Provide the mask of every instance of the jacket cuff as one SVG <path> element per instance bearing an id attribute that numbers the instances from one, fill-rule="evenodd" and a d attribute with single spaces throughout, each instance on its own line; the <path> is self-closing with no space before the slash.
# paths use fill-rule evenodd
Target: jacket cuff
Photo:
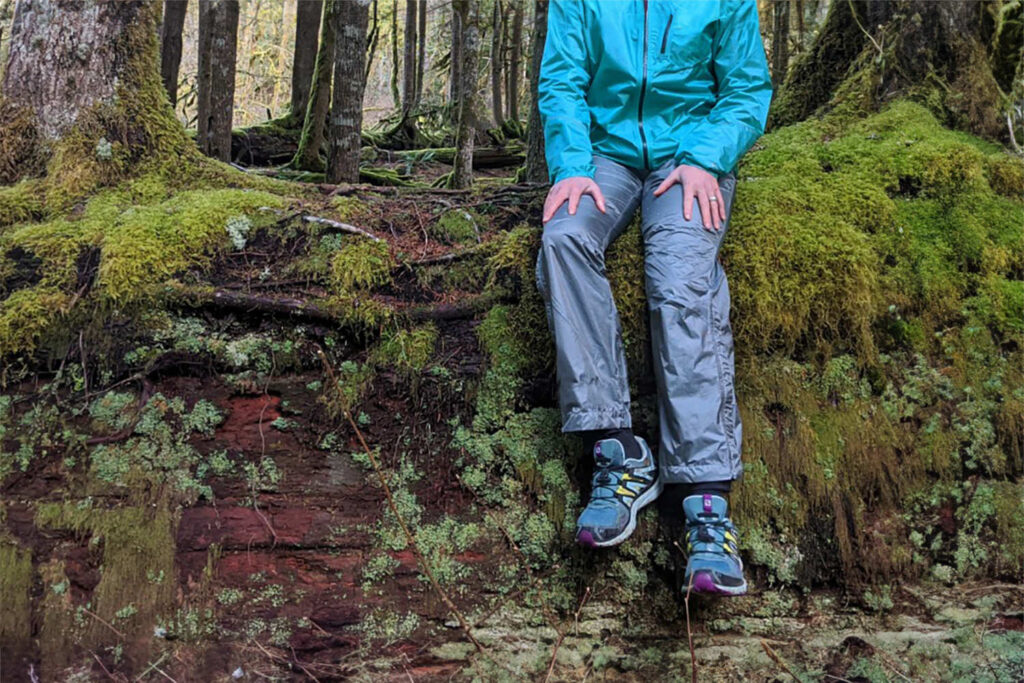
<path id="1" fill-rule="evenodd" d="M 582 177 L 593 178 L 595 173 L 595 167 L 592 163 L 588 165 L 564 168 L 551 171 L 549 175 L 551 185 L 570 177 Z"/>

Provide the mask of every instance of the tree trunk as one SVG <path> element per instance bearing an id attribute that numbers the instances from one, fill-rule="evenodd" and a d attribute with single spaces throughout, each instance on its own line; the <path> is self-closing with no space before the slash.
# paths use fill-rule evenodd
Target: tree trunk
<path id="1" fill-rule="evenodd" d="M 182 36 L 188 3 L 187 0 L 164 0 L 163 18 L 160 31 L 161 57 L 161 77 L 171 105 L 176 107 L 179 70 L 182 53 Z"/>
<path id="2" fill-rule="evenodd" d="M 790 0 L 775 0 L 773 7 L 773 24 L 771 48 L 772 59 L 771 64 L 771 74 L 776 87 L 784 81 L 789 59 Z"/>
<path id="3" fill-rule="evenodd" d="M 507 100 L 507 118 L 519 123 L 519 109 L 520 77 L 522 69 L 522 58 L 525 0 L 510 0 L 514 13 L 511 43 L 511 52 L 508 70 L 509 76 L 506 96 Z"/>
<path id="4" fill-rule="evenodd" d="M 198 75 L 198 142 L 201 150 L 209 156 L 225 161 L 231 161 L 231 136 L 234 102 L 236 54 L 239 11 L 239 0 L 208 0 L 200 3 L 200 67 Z"/>
<path id="5" fill-rule="evenodd" d="M 331 110 L 326 178 L 328 183 L 357 182 L 359 178 L 359 156 L 360 152 L 367 30 L 370 0 L 343 0 L 334 17 L 336 39 L 333 94 Z"/>
<path id="6" fill-rule="evenodd" d="M 543 183 L 548 181 L 548 172 L 546 164 L 543 133 L 537 101 L 539 71 L 546 37 L 548 0 L 536 0 L 534 6 L 535 12 L 533 26 L 530 84 L 530 114 L 527 129 L 527 145 L 525 171 L 525 179 L 529 182 Z"/>
<path id="7" fill-rule="evenodd" d="M 821 31 L 808 51 L 794 64 L 773 105 L 768 125 L 774 127 L 799 121 L 823 109 L 843 107 L 854 113 L 870 113 L 896 97 L 908 95 L 942 111 L 946 124 L 997 140 L 1008 140 L 1008 131 L 1000 111 L 1005 97 L 994 77 L 987 48 L 991 36 L 983 4 L 974 0 L 955 2 L 932 2 L 928 0 L 857 0 L 832 2 Z M 1014 59 L 1020 59 L 1017 45 Z"/>
<path id="8" fill-rule="evenodd" d="M 397 18 L 398 14 L 398 0 L 393 0 L 392 4 L 391 25 L 391 40 L 392 56 L 390 85 L 395 109 L 400 109 L 401 105 L 401 98 L 399 86 L 399 66 L 400 62 L 398 22 Z"/>
<path id="9" fill-rule="evenodd" d="M 131 25 L 140 18 L 153 19 L 154 13 L 140 0 L 130 0 L 114 3 L 82 3 L 71 0 L 20 0 L 16 6 L 11 28 L 9 56 L 2 88 L 6 103 L 29 108 L 33 112 L 37 130 L 47 139 L 57 139 L 73 126 L 81 113 L 98 104 L 113 102 L 126 65 L 123 53 Z"/>
<path id="10" fill-rule="evenodd" d="M 319 43 L 320 23 L 323 10 L 323 0 L 298 0 L 297 5 L 295 33 L 295 43 L 292 72 L 292 87 L 290 109 L 291 120 L 298 124 L 304 120 L 307 109 L 315 71 Z"/>
<path id="11" fill-rule="evenodd" d="M 418 0 L 405 0 L 405 17 L 403 57 L 402 114 L 404 119 L 408 117 L 415 106 L 417 65 L 416 64 L 417 40 L 417 10 Z"/>
<path id="12" fill-rule="evenodd" d="M 330 103 L 332 75 L 334 61 L 335 29 L 334 17 L 338 0 L 325 0 L 323 4 L 320 37 L 311 90 L 298 150 L 292 165 L 300 170 L 317 171 L 322 170 L 320 151 L 324 141 L 325 129 Z"/>
<path id="13" fill-rule="evenodd" d="M 503 75 L 502 64 L 502 30 L 503 26 L 501 0 L 494 0 L 492 18 L 491 61 L 490 65 L 492 98 L 492 109 L 496 127 L 501 127 L 503 117 L 502 94 L 502 79 Z"/>
<path id="14" fill-rule="evenodd" d="M 458 125 L 458 108 L 461 96 L 460 91 L 462 81 L 461 76 L 463 63 L 462 54 L 462 45 L 463 35 L 460 23 L 460 19 L 456 0 L 453 0 L 451 15 L 451 40 L 449 74 L 449 102 L 451 106 L 450 117 L 453 125 Z"/>
<path id="15" fill-rule="evenodd" d="M 364 70 L 364 82 L 368 81 L 369 76 L 375 55 L 377 46 L 379 39 L 380 29 L 378 17 L 379 0 L 372 0 L 372 21 L 368 39 L 368 47 L 366 59 L 366 66 Z"/>
<path id="16" fill-rule="evenodd" d="M 458 189 L 469 187 L 473 180 L 472 167 L 473 151 L 479 110 L 476 78 L 480 45 L 479 18 L 479 0 L 453 0 L 453 9 L 458 14 L 461 31 L 460 39 L 456 42 L 461 43 L 461 58 L 459 97 L 457 101 L 458 121 L 456 140 L 457 154 L 453 170 L 451 186 Z"/>
<path id="17" fill-rule="evenodd" d="M 419 0 L 418 20 L 419 24 L 418 35 L 418 53 L 416 71 L 416 77 L 414 106 L 417 106 L 421 103 L 425 71 L 427 36 L 426 32 L 427 26 L 427 0 Z"/>

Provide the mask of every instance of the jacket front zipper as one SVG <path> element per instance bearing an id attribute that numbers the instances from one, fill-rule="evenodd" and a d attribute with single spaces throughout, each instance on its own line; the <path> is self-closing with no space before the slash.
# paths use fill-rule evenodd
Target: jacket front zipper
<path id="1" fill-rule="evenodd" d="M 650 170 L 650 165 L 648 148 L 643 125 L 643 107 L 647 81 L 648 35 L 648 0 L 644 0 L 644 24 L 643 47 L 643 65 L 641 91 L 639 96 L 638 113 L 638 124 L 639 132 L 642 144 L 642 150 L 645 170 Z"/>

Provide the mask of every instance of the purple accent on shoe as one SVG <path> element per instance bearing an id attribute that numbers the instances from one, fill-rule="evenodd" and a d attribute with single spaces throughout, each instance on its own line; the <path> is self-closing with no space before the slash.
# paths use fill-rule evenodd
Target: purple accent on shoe
<path id="1" fill-rule="evenodd" d="M 705 513 L 713 513 L 712 502 L 712 496 L 709 494 L 703 494 L 703 509 Z"/>
<path id="2" fill-rule="evenodd" d="M 695 593 L 711 593 L 718 594 L 727 592 L 720 589 L 714 582 L 711 576 L 708 572 L 698 572 L 693 578 L 691 590 Z"/>
<path id="3" fill-rule="evenodd" d="M 601 441 L 599 441 L 595 443 L 594 450 L 594 456 L 596 457 L 600 457 L 602 453 L 601 446 Z"/>
<path id="4" fill-rule="evenodd" d="M 597 548 L 599 547 L 593 537 L 592 533 L 588 530 L 579 530 L 577 537 L 577 542 L 582 545 L 592 548 Z"/>

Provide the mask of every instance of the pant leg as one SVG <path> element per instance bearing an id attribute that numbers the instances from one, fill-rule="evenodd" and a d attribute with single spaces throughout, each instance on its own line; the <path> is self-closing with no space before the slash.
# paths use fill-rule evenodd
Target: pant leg
<path id="1" fill-rule="evenodd" d="M 643 225 L 645 248 L 645 270 L 655 377 L 659 393 L 660 452 L 659 459 L 662 478 L 666 483 L 687 483 L 731 480 L 741 477 L 741 424 L 734 391 L 733 339 L 729 318 L 729 293 L 727 279 L 717 255 L 731 215 L 736 179 L 731 173 L 718 182 L 726 210 L 727 222 L 720 231 L 704 230 L 698 203 L 695 198 L 690 221 L 683 218 L 683 191 L 677 183 L 658 198 L 651 193 L 674 168 L 671 161 L 646 177 L 643 193 Z"/>
<path id="2" fill-rule="evenodd" d="M 588 194 L 582 198 L 575 215 L 569 215 L 566 202 L 544 226 L 536 270 L 538 288 L 544 300 L 548 322 L 556 347 L 556 371 L 564 432 L 631 426 L 629 387 L 619 319 L 605 271 L 605 251 L 627 226 L 639 205 L 642 183 L 635 171 L 610 160 L 595 155 L 595 180 L 605 198 L 606 213 L 602 213 Z"/>

